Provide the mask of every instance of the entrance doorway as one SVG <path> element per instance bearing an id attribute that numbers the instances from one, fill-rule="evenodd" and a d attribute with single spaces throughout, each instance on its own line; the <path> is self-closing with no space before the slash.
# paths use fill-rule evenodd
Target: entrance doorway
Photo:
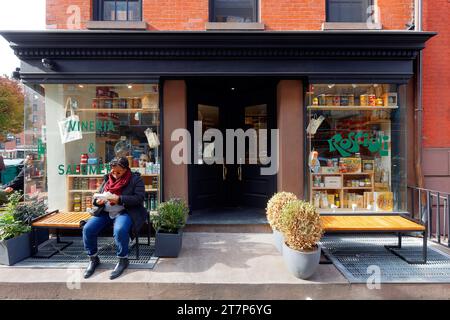
<path id="1" fill-rule="evenodd" d="M 256 133 L 260 129 L 268 129 L 267 140 L 267 149 L 261 152 L 270 158 L 270 129 L 276 129 L 276 82 L 268 79 L 238 79 L 234 78 L 220 79 L 209 78 L 204 80 L 192 80 L 188 82 L 188 128 L 194 138 L 194 121 L 202 121 L 201 135 L 208 129 L 218 129 L 222 134 L 224 146 L 233 142 L 234 148 L 233 161 L 229 161 L 231 157 L 226 160 L 226 147 L 223 148 L 223 163 L 206 164 L 205 158 L 216 146 L 214 138 L 209 142 L 202 142 L 203 158 L 189 165 L 189 202 L 192 210 L 219 208 L 219 212 L 223 208 L 265 208 L 268 200 L 276 191 L 276 175 L 261 175 L 261 168 L 269 166 L 257 156 L 255 163 L 249 159 L 252 155 L 248 136 L 245 140 L 245 156 L 239 155 L 237 149 L 238 139 L 234 137 L 227 137 L 226 130 L 231 129 L 235 130 L 241 129 L 245 132 L 249 129 L 255 129 Z M 261 155 L 259 136 L 258 134 L 256 144 L 258 152 L 256 155 Z"/>

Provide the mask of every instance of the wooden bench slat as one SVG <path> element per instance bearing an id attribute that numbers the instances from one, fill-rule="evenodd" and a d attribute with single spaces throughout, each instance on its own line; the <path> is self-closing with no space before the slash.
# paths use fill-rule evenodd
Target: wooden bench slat
<path id="1" fill-rule="evenodd" d="M 321 216 L 324 232 L 350 231 L 362 231 L 360 232 L 367 231 L 424 231 L 425 227 L 422 225 L 409 220 L 400 216 Z"/>
<path id="2" fill-rule="evenodd" d="M 92 216 L 88 213 L 84 212 L 55 212 L 36 221 L 32 223 L 32 226 L 37 227 L 60 228 L 80 228 L 80 222 L 88 220 Z"/>

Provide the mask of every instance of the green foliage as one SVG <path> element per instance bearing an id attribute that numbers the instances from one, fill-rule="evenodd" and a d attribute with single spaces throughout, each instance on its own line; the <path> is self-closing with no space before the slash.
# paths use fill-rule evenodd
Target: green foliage
<path id="1" fill-rule="evenodd" d="M 286 244 L 292 249 L 300 251 L 313 251 L 317 246 L 317 242 L 321 239 L 323 232 L 320 216 L 316 208 L 308 202 L 300 200 L 296 200 L 288 203 L 282 209 L 280 217 L 280 231 L 283 232 Z"/>
<path id="2" fill-rule="evenodd" d="M 0 215 L 0 241 L 10 239 L 19 236 L 24 233 L 30 232 L 31 228 L 28 222 L 21 219 L 21 217 L 25 218 L 26 216 L 23 211 L 21 214 L 17 214 L 17 209 L 24 204 L 19 203 L 22 197 L 22 194 L 18 192 L 14 192 L 8 196 L 8 202 L 3 211 Z"/>
<path id="3" fill-rule="evenodd" d="M 22 194 L 16 191 L 15 191 L 8 196 L 8 202 L 6 206 L 6 212 L 10 213 L 13 216 L 16 209 L 19 204 L 22 197 Z"/>
<path id="4" fill-rule="evenodd" d="M 19 236 L 24 233 L 30 232 L 32 228 L 21 221 L 16 220 L 12 214 L 8 212 L 1 214 L 0 212 L 0 241 L 7 240 Z"/>
<path id="5" fill-rule="evenodd" d="M 15 219 L 19 221 L 21 221 L 29 225 L 31 225 L 33 219 L 34 219 L 44 214 L 46 210 L 46 206 L 43 200 L 39 200 L 39 201 L 19 203 L 16 207 L 13 214 Z"/>
<path id="6" fill-rule="evenodd" d="M 19 133 L 23 131 L 24 117 L 24 93 L 18 82 L 0 76 L 0 141 L 4 141 L 7 134 L 10 133 Z"/>
<path id="7" fill-rule="evenodd" d="M 171 199 L 158 205 L 158 210 L 157 208 L 158 213 L 150 218 L 153 223 L 156 230 L 171 233 L 176 233 L 178 229 L 179 229 L 185 226 L 189 210 L 186 204 L 183 200 L 179 199 Z"/>

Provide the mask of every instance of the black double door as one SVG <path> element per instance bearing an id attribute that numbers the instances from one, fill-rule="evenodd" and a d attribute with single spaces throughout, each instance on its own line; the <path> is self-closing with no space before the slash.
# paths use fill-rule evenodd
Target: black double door
<path id="1" fill-rule="evenodd" d="M 194 138 L 194 121 L 201 121 L 201 135 L 214 129 L 214 133 L 221 133 L 222 141 L 207 137 L 200 142 L 192 140 L 192 163 L 189 167 L 189 198 L 192 210 L 219 207 L 246 207 L 265 208 L 268 200 L 276 190 L 276 175 L 261 175 L 261 168 L 269 166 L 266 156 L 270 157 L 271 140 L 270 135 L 270 129 L 275 129 L 275 84 L 270 81 L 258 81 L 254 82 L 226 80 L 209 82 L 201 81 L 191 81 L 188 86 L 189 115 L 188 124 L 192 138 Z M 255 142 L 257 153 L 251 152 L 249 137 L 245 138 L 245 153 L 239 152 L 238 147 L 239 143 L 243 143 L 242 139 L 227 136 L 227 129 L 237 133 L 236 130 L 243 129 L 240 133 L 245 132 L 249 129 L 254 129 L 257 134 Z M 260 148 L 259 129 L 268 129 L 266 144 L 267 148 Z M 223 163 L 211 163 L 216 161 L 221 158 Z M 198 153 L 198 158 L 194 158 L 194 152 Z M 194 148 L 195 143 L 199 144 L 199 148 Z M 233 156 L 229 156 L 232 149 Z"/>

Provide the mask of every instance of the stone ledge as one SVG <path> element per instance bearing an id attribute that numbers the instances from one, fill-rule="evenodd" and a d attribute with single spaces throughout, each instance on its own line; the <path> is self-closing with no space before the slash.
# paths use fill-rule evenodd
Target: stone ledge
<path id="1" fill-rule="evenodd" d="M 87 24 L 87 29 L 94 30 L 103 30 L 107 29 L 124 30 L 146 30 L 147 28 L 147 23 L 144 21 L 88 21 Z"/>
<path id="2" fill-rule="evenodd" d="M 217 31 L 224 30 L 228 31 L 237 30 L 263 31 L 265 29 L 265 25 L 262 23 L 253 23 L 231 22 L 208 22 L 206 23 L 205 24 L 205 29 L 208 30 L 212 30 Z"/>
<path id="3" fill-rule="evenodd" d="M 322 30 L 381 30 L 383 26 L 379 23 L 375 23 L 371 29 L 365 22 L 361 23 L 347 22 L 324 22 L 322 25 Z"/>

